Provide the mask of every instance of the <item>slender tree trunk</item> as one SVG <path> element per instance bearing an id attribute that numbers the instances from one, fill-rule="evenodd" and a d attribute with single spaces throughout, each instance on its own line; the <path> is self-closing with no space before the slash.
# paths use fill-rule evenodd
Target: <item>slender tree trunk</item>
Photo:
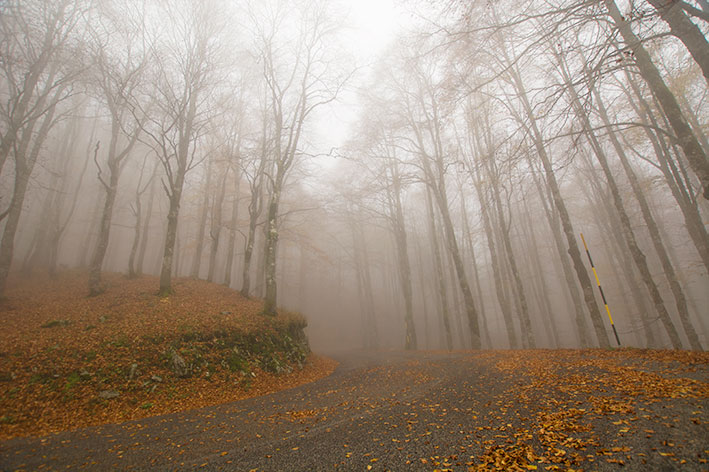
<path id="1" fill-rule="evenodd" d="M 179 210 L 185 175 L 183 169 L 178 169 L 178 173 L 176 183 L 171 190 L 169 196 L 169 206 L 167 218 L 167 224 L 164 247 L 162 262 L 160 273 L 159 294 L 164 297 L 173 293 L 171 284 L 173 260 L 175 252 L 175 244 L 177 236 L 177 231 Z"/>
<path id="2" fill-rule="evenodd" d="M 277 300 L 276 265 L 277 252 L 279 235 L 277 225 L 278 211 L 280 200 L 280 190 L 282 183 L 275 187 L 275 192 L 271 197 L 268 207 L 265 234 L 265 286 L 266 288 L 263 313 L 269 316 L 276 316 Z"/>
<path id="3" fill-rule="evenodd" d="M 137 277 L 139 273 L 136 269 L 136 265 L 135 260 L 138 253 L 138 250 L 141 238 L 141 225 L 143 216 L 142 207 L 142 197 L 148 186 L 152 187 L 152 183 L 156 172 L 158 163 L 156 162 L 149 180 L 145 187 L 141 188 L 143 173 L 145 169 L 145 159 L 141 171 L 141 175 L 136 189 L 135 198 L 134 213 L 136 218 L 134 228 L 134 236 L 129 257 L 128 266 L 128 277 L 133 278 Z"/>
<path id="4" fill-rule="evenodd" d="M 525 199 L 524 201 L 524 213 L 526 214 L 525 221 L 527 229 L 525 239 L 528 243 L 528 248 L 526 252 L 530 255 L 531 265 L 534 269 L 536 275 L 533 279 L 538 282 L 539 289 L 535 290 L 538 296 L 540 309 L 545 325 L 547 334 L 554 348 L 559 348 L 560 342 L 556 325 L 553 318 L 548 286 L 544 273 L 544 267 L 539 252 L 539 245 L 531 215 Z"/>
<path id="5" fill-rule="evenodd" d="M 450 251 L 445 251 L 446 255 L 446 259 L 445 266 L 448 270 L 448 276 L 445 284 L 451 286 L 452 311 L 452 316 L 456 326 L 455 332 L 456 330 L 460 344 L 460 348 L 464 349 L 467 344 L 464 330 L 462 322 L 462 315 L 460 295 L 459 290 L 455 290 L 455 283 L 456 277 L 453 266 L 454 265 L 451 259 Z"/>
<path id="6" fill-rule="evenodd" d="M 234 258 L 235 260 L 235 251 L 236 237 L 238 225 L 239 205 L 240 174 L 238 164 L 234 169 L 235 177 L 235 181 L 234 200 L 232 206 L 231 219 L 229 229 L 229 238 L 228 243 L 224 282 L 225 286 L 231 286 Z"/>
<path id="7" fill-rule="evenodd" d="M 211 189 L 212 165 L 211 159 L 208 164 L 207 173 L 202 193 L 202 204 L 200 208 L 200 217 L 198 225 L 198 232 L 196 240 L 196 247 L 192 262 L 190 273 L 190 277 L 195 278 L 199 278 L 202 255 L 204 246 L 204 240 L 207 218 L 209 210 L 209 194 Z"/>
<path id="8" fill-rule="evenodd" d="M 701 182 L 704 198 L 709 200 L 709 160 L 685 118 L 675 97 L 665 83 L 647 51 L 642 44 L 640 40 L 633 32 L 629 23 L 621 14 L 614 0 L 603 0 L 612 19 L 619 31 L 624 41 L 634 54 L 637 65 L 641 74 L 660 104 L 692 168 Z"/>
<path id="9" fill-rule="evenodd" d="M 256 218 L 252 215 L 250 219 L 248 234 L 245 247 L 244 258 L 244 263 L 242 273 L 242 287 L 240 291 L 241 295 L 248 298 L 250 290 L 250 284 L 251 262 L 253 252 L 256 233 Z"/>
<path id="10" fill-rule="evenodd" d="M 406 350 L 413 350 L 417 349 L 417 339 L 413 315 L 412 287 L 411 272 L 408 250 L 408 242 L 406 233 L 404 216 L 401 201 L 401 187 L 400 178 L 396 161 L 389 162 L 389 169 L 391 181 L 391 187 L 389 190 L 390 212 L 393 225 L 393 229 L 395 241 L 400 286 L 404 300 L 405 310 L 404 316 L 405 330 L 405 341 L 404 345 Z"/>
<path id="11" fill-rule="evenodd" d="M 567 292 L 571 298 L 574 309 L 574 320 L 579 343 L 581 347 L 587 347 L 591 345 L 587 329 L 581 296 L 579 293 L 577 282 L 573 274 L 573 269 L 569 260 L 569 255 L 565 248 L 561 226 L 557 213 L 550 207 L 547 195 L 537 177 L 536 170 L 531 174 L 541 202 L 553 237 L 555 247 L 561 267 L 564 279 L 567 283 L 568 290 Z M 527 161 L 533 166 L 530 155 L 526 153 Z"/>
<path id="12" fill-rule="evenodd" d="M 152 215 L 154 202 L 155 190 L 156 185 L 155 182 L 155 177 L 150 185 L 150 192 L 148 198 L 148 204 L 145 215 L 145 218 L 143 222 L 142 234 L 138 254 L 136 266 L 136 274 L 139 276 L 143 274 L 144 268 L 144 263 L 148 240 L 149 234 L 150 220 Z"/>
<path id="13" fill-rule="evenodd" d="M 89 278 L 88 282 L 89 296 L 95 296 L 104 292 L 105 288 L 102 283 L 101 274 L 102 267 L 108 246 L 110 234 L 114 203 L 117 194 L 120 169 L 115 159 L 115 150 L 116 142 L 120 130 L 118 122 L 114 122 L 108 160 L 109 176 L 109 183 L 101 181 L 105 191 L 103 211 L 99 227 L 97 243 L 92 256 L 89 268 Z M 95 151 L 98 152 L 98 143 Z"/>
<path id="14" fill-rule="evenodd" d="M 511 349 L 515 349 L 519 348 L 516 332 L 509 300 L 504 294 L 503 279 L 501 273 L 501 267 L 498 260 L 498 254 L 496 244 L 496 239 L 493 233 L 492 224 L 483 192 L 481 178 L 478 174 L 477 177 L 473 176 L 473 183 L 476 190 L 481 207 L 481 214 L 485 231 L 487 243 L 490 254 L 495 289 L 498 302 L 501 309 L 505 325 L 508 342 Z"/>
<path id="15" fill-rule="evenodd" d="M 365 349 L 378 349 L 378 333 L 374 311 L 374 304 L 368 255 L 361 225 L 353 219 L 350 222 L 350 230 L 352 233 L 353 247 L 354 251 L 353 257 L 354 261 L 360 312 L 362 344 Z"/>
<path id="16" fill-rule="evenodd" d="M 447 293 L 443 270 L 442 261 L 435 222 L 435 216 L 430 193 L 430 189 L 426 185 L 426 194 L 425 194 L 427 209 L 427 217 L 430 246 L 433 250 L 434 263 L 438 295 L 440 315 L 443 324 L 446 346 L 448 350 L 453 350 L 453 343 L 448 305 Z"/>
<path id="17" fill-rule="evenodd" d="M 225 171 L 217 197 L 212 209 L 212 224 L 210 230 L 210 235 L 211 241 L 208 274 L 207 281 L 212 282 L 213 281 L 217 255 L 220 240 L 222 221 L 222 213 L 225 195 L 226 180 L 228 173 Z"/>
<path id="18" fill-rule="evenodd" d="M 79 201 L 79 197 L 85 176 L 91 156 L 91 144 L 95 135 L 96 123 L 94 123 L 86 150 L 84 162 L 79 174 L 78 180 L 72 196 L 70 206 L 66 215 L 62 220 L 61 208 L 58 208 L 56 217 L 57 223 L 49 243 L 49 264 L 48 273 L 53 277 L 56 275 L 62 239 L 75 211 Z M 66 162 L 69 162 L 69 156 L 65 156 Z"/>
<path id="19" fill-rule="evenodd" d="M 488 162 L 486 166 L 488 171 L 488 177 L 492 180 L 491 191 L 493 198 L 493 206 L 496 211 L 501 237 L 505 250 L 505 252 L 518 298 L 520 307 L 520 326 L 524 348 L 535 348 L 535 342 L 532 329 L 528 305 L 516 259 L 511 242 L 510 235 L 510 224 L 506 222 L 499 191 L 500 185 L 498 173 L 492 170 L 492 165 Z"/>
<path id="20" fill-rule="evenodd" d="M 479 271 L 469 222 L 465 200 L 462 189 L 462 178 L 460 182 L 461 204 L 462 226 L 464 234 L 464 244 L 467 244 L 470 255 L 477 299 L 479 300 L 479 309 L 482 334 L 488 348 L 492 348 L 492 343 L 487 322 L 483 294 L 480 282 Z"/>
<path id="21" fill-rule="evenodd" d="M 366 303 L 366 307 L 368 331 L 371 339 L 370 347 L 374 349 L 379 349 L 379 334 L 377 324 L 377 318 L 375 312 L 375 306 L 371 278 L 370 261 L 366 241 L 362 226 L 358 227 L 360 239 L 360 253 L 362 257 L 363 264 L 362 268 L 363 276 L 363 286 Z"/>
<path id="22" fill-rule="evenodd" d="M 423 256 L 423 252 L 421 246 L 419 235 L 415 238 L 416 244 L 416 250 L 418 267 L 419 283 L 420 292 L 424 323 L 425 349 L 429 349 L 431 345 L 431 328 L 429 325 L 429 320 L 428 297 L 426 292 L 427 282 L 426 284 Z"/>

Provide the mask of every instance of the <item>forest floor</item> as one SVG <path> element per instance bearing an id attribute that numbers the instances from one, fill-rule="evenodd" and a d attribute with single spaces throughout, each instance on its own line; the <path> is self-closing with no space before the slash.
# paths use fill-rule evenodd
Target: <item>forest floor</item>
<path id="1" fill-rule="evenodd" d="M 57 276 L 15 277 L 10 279 L 5 299 L 0 304 L 0 438 L 36 436 L 94 425 L 120 422 L 239 400 L 297 386 L 330 374 L 337 364 L 333 360 L 313 355 L 297 337 L 306 323 L 300 315 L 285 312 L 274 318 L 261 316 L 261 302 L 244 298 L 226 287 L 197 280 L 177 279 L 173 281 L 174 294 L 168 297 L 157 297 L 158 279 L 150 276 L 128 279 L 118 274 L 104 274 L 107 290 L 99 296 L 88 298 L 88 274 L 82 271 L 70 271 Z M 176 367 L 176 358 L 185 362 Z"/>
<path id="2" fill-rule="evenodd" d="M 709 354 L 682 351 L 610 350 L 586 350 L 485 351 L 473 352 L 352 352 L 332 354 L 340 363 L 332 375 L 293 389 L 221 405 L 38 438 L 19 438 L 0 442 L 0 470 L 128 470 L 351 471 L 526 471 L 530 470 L 571 471 L 709 471 Z"/>

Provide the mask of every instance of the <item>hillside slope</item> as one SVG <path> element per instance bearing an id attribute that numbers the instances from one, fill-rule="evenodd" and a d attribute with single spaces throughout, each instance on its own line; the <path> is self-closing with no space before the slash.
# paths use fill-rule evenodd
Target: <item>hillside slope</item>
<path id="1" fill-rule="evenodd" d="M 246 299 L 227 287 L 192 279 L 178 279 L 174 282 L 175 294 L 166 298 L 156 296 L 157 278 L 147 276 L 130 280 L 118 274 L 106 274 L 107 292 L 97 297 L 87 298 L 87 274 L 73 271 L 52 278 L 16 279 L 10 282 L 7 298 L 0 306 L 0 438 L 34 435 L 98 424 L 121 421 L 227 402 L 277 391 L 311 381 L 331 373 L 336 363 L 311 354 L 303 330 L 307 323 L 301 315 L 283 312 L 276 318 L 260 316 L 260 301 Z"/>

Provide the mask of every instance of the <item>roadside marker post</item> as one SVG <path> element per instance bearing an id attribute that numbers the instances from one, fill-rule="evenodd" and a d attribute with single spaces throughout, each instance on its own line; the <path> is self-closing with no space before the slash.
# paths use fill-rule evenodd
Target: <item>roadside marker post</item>
<path id="1" fill-rule="evenodd" d="M 619 347 L 621 344 L 610 311 L 607 301 L 594 265 L 592 258 L 584 237 L 582 232 L 580 234 L 581 238 L 588 258 L 604 304 L 611 325 L 618 345 Z"/>

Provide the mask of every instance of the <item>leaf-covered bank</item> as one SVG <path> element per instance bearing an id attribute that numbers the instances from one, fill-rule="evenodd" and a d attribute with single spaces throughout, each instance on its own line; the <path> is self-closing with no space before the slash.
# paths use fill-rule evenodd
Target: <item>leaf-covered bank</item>
<path id="1" fill-rule="evenodd" d="M 335 362 L 311 354 L 304 332 L 306 321 L 300 314 L 281 312 L 276 318 L 261 316 L 261 302 L 244 298 L 229 288 L 197 280 L 179 279 L 170 298 L 155 295 L 155 277 L 127 279 L 117 273 L 106 276 L 108 290 L 98 297 L 86 297 L 87 273 L 70 271 L 53 278 L 12 280 L 0 311 L 3 328 L 0 333 L 0 438 L 35 435 L 98 424 L 121 421 L 227 402 L 289 388 L 328 375 L 334 368 Z"/>

